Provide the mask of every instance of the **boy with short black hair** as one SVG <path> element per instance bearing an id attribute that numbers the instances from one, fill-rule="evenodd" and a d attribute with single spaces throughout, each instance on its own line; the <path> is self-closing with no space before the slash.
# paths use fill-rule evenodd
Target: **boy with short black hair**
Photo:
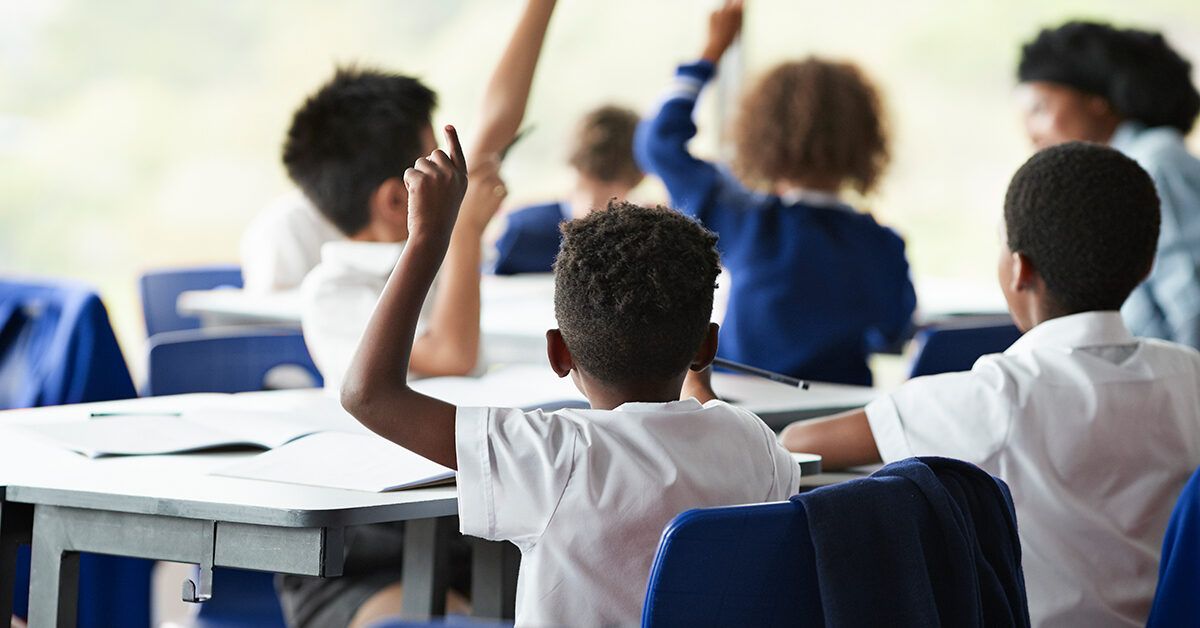
<path id="1" fill-rule="evenodd" d="M 652 558 L 663 528 L 678 513 L 691 508 L 786 499 L 798 489 L 799 467 L 756 416 L 709 397 L 679 399 L 687 371 L 707 368 L 716 351 L 717 326 L 709 322 L 719 261 L 714 236 L 689 219 L 667 210 L 617 204 L 567 224 L 556 268 L 555 310 L 561 328 L 547 331 L 550 366 L 562 377 L 570 375 L 593 409 L 547 412 L 500 408 L 460 408 L 410 390 L 404 378 L 422 302 L 438 270 L 466 183 L 466 168 L 452 130 L 448 128 L 450 155 L 436 151 L 406 173 L 413 227 L 408 247 L 397 265 L 361 343 L 342 390 L 343 405 L 366 426 L 390 440 L 458 472 L 459 516 L 463 533 L 515 543 L 523 553 L 516 600 L 518 625 L 617 625 L 638 623 Z"/>
<path id="2" fill-rule="evenodd" d="M 1152 179 L 1133 160 L 1103 145 L 1074 142 L 1051 147 L 1034 155 L 1014 176 L 1004 202 L 1006 244 L 999 265 L 999 281 L 1015 321 L 1026 334 L 1004 353 L 981 357 L 971 371 L 916 378 L 857 412 L 789 425 L 780 438 L 789 449 L 823 454 L 827 469 L 930 455 L 950 456 L 976 464 L 1009 483 L 1017 510 L 1031 618 L 1035 626 L 1145 625 L 1153 595 L 1160 545 L 1175 499 L 1200 458 L 1200 353 L 1186 346 L 1132 336 L 1117 310 L 1151 269 L 1159 228 L 1158 199 Z"/>

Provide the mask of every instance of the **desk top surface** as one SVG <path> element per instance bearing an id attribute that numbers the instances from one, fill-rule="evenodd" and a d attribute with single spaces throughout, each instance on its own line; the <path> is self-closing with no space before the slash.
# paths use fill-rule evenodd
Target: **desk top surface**
<path id="1" fill-rule="evenodd" d="M 350 418 L 333 397 L 323 391 L 313 389 L 236 394 L 194 394 L 0 412 L 0 486 L 7 487 L 5 498 L 11 501 L 294 527 L 342 526 L 455 514 L 457 493 L 454 486 L 380 493 L 307 486 L 209 475 L 210 471 L 255 453 L 233 452 L 90 459 L 56 446 L 20 429 L 22 423 L 87 421 L 92 411 L 174 412 L 179 411 L 293 411 L 308 421 L 329 422 L 331 427 Z M 876 389 L 815 383 L 807 392 L 745 375 L 717 374 L 713 380 L 716 390 L 749 409 L 764 413 L 791 410 L 817 412 L 864 405 L 880 393 Z M 490 388 L 508 387 L 513 379 L 521 379 L 557 399 L 581 398 L 567 380 L 557 379 L 549 369 L 525 366 L 485 385 L 464 381 L 426 380 L 430 392 L 462 405 L 478 405 Z M 496 398 L 509 403 L 517 401 L 511 392 Z"/>

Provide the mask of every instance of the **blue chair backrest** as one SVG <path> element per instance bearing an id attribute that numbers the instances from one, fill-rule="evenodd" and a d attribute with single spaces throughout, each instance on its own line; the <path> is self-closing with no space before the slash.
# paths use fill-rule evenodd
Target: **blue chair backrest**
<path id="1" fill-rule="evenodd" d="M 988 321 L 973 321 L 969 319 L 944 323 L 927 327 L 918 332 L 915 338 L 917 349 L 910 367 L 909 378 L 949 372 L 969 371 L 978 358 L 984 355 L 1002 352 L 1020 337 L 1021 333 L 1011 321 L 989 317 Z"/>
<path id="2" fill-rule="evenodd" d="M 1169 522 L 1163 544 L 1157 589 L 1147 628 L 1165 628 L 1177 626 L 1200 626 L 1200 468 L 1192 476 L 1179 497 Z"/>
<path id="3" fill-rule="evenodd" d="M 162 395 L 198 392 L 217 392 L 232 393 L 258 391 L 268 388 L 267 375 L 277 367 L 288 365 L 299 367 L 310 377 L 311 385 L 320 386 L 323 381 L 309 354 L 300 330 L 251 327 L 238 327 L 166 332 L 153 336 L 149 343 L 147 395 Z"/>
<path id="4" fill-rule="evenodd" d="M 824 626 L 813 549 L 803 506 L 792 502 L 689 510 L 677 516 L 665 530 L 651 570 L 642 619 L 643 626 Z"/>
<path id="5" fill-rule="evenodd" d="M 206 290 L 227 287 L 240 289 L 243 285 L 241 269 L 236 265 L 214 265 L 199 267 L 150 271 L 141 276 L 140 291 L 145 322 L 148 338 L 162 332 L 200 328 L 200 321 L 196 317 L 182 316 L 177 312 L 176 303 L 181 292 L 195 290 Z"/>
<path id="6" fill-rule="evenodd" d="M 245 328 L 199 329 L 158 333 L 151 337 L 148 364 L 147 394 L 158 395 L 210 392 L 232 393 L 258 391 L 267 388 L 267 374 L 276 367 L 290 365 L 299 367 L 308 374 L 313 385 L 320 385 L 322 380 L 309 355 L 300 331 L 249 327 Z M 213 628 L 240 626 L 284 628 L 285 622 L 273 584 L 273 576 L 267 573 L 218 568 L 214 574 L 212 599 L 201 605 L 194 626 L 198 628 Z"/>
<path id="7" fill-rule="evenodd" d="M 105 307 L 93 287 L 71 281 L 0 279 L 0 409 L 44 406 L 131 398 L 137 394 L 109 321 Z M 111 626 L 150 627 L 150 593 L 151 561 L 84 554 L 79 565 L 78 627 L 87 628 Z M 0 586 L 14 586 L 14 612 L 23 618 L 28 610 L 29 547 L 20 548 L 15 581 Z"/>

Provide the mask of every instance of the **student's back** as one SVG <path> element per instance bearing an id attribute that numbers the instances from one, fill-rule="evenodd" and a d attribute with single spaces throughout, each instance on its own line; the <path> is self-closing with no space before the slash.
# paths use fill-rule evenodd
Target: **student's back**
<path id="1" fill-rule="evenodd" d="M 1137 625 L 1145 620 L 1154 592 L 1154 577 L 1171 506 L 1200 459 L 1200 352 L 1177 344 L 1132 337 L 1116 311 L 1075 314 L 1040 323 L 1003 354 L 982 357 L 971 371 L 914 379 L 867 410 L 882 459 L 890 461 L 916 455 L 946 455 L 974 462 L 1010 484 L 1018 513 L 1028 597 L 1036 626 Z"/>
<path id="2" fill-rule="evenodd" d="M 950 456 L 974 463 L 1009 483 L 1018 517 L 1031 620 L 1034 626 L 1143 626 L 1150 609 L 1163 534 L 1177 495 L 1200 459 L 1200 353 L 1186 346 L 1133 336 L 1120 316 L 1121 305 L 1152 268 L 1159 231 L 1159 202 L 1152 179 L 1133 160 L 1099 144 L 1069 143 L 1044 150 L 1030 159 L 1014 176 L 1004 202 L 1005 241 L 998 267 L 999 282 L 1017 326 L 1027 332 L 1004 353 L 981 357 L 970 371 L 913 379 L 859 411 L 789 426 L 782 436 L 789 449 L 822 453 L 829 468 L 926 455 Z"/>
<path id="3" fill-rule="evenodd" d="M 866 354 L 901 336 L 908 328 L 915 302 L 902 241 L 893 231 L 877 224 L 873 218 L 842 204 L 799 201 L 792 204 L 777 196 L 753 195 L 738 188 L 731 180 L 727 194 L 743 197 L 745 211 L 701 210 L 695 215 L 721 235 L 719 244 L 732 281 L 729 305 L 723 325 L 721 356 L 802 378 L 863 384 L 872 382 Z M 790 336 L 803 335 L 793 342 Z"/>
<path id="4" fill-rule="evenodd" d="M 716 72 L 716 63 L 740 28 L 741 4 L 731 4 L 713 13 L 708 43 L 700 61 L 679 67 L 675 82 L 657 113 L 639 127 L 634 150 L 645 170 L 663 179 L 675 207 L 697 218 L 720 235 L 720 250 L 733 278 L 729 306 L 722 333 L 721 356 L 801 378 L 855 384 L 870 384 L 867 353 L 900 341 L 908 331 L 916 302 L 901 238 L 837 199 L 845 186 L 866 194 L 875 186 L 889 154 L 881 104 L 874 88 L 855 66 L 812 58 L 778 66 L 745 94 L 733 136 L 738 177 L 692 155 L 687 147 L 697 130 L 692 118 L 699 91 Z M 770 195 L 748 192 L 740 180 L 771 191 Z"/>
<path id="5" fill-rule="evenodd" d="M 458 447 L 460 519 L 463 533 L 490 539 L 513 541 L 522 551 L 522 567 L 518 587 L 517 612 L 522 625 L 625 625 L 639 618 L 651 565 L 662 531 L 675 515 L 692 508 L 782 500 L 796 492 L 800 467 L 778 447 L 773 434 L 757 416 L 719 401 L 702 404 L 692 398 L 666 403 L 626 403 L 613 410 L 565 410 L 550 414 L 498 408 L 460 408 L 456 420 L 460 434 Z"/>

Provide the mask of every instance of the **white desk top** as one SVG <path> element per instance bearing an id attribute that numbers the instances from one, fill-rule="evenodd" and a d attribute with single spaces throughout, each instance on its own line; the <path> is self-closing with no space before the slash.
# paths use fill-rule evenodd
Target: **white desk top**
<path id="1" fill-rule="evenodd" d="M 339 526 L 455 514 L 456 510 L 456 488 L 444 487 L 382 494 L 213 476 L 207 474 L 235 458 L 255 455 L 251 453 L 213 453 L 161 456 L 114 457 L 92 460 L 42 441 L 18 429 L 20 423 L 32 421 L 83 421 L 95 410 L 175 411 L 185 405 L 190 409 L 254 408 L 295 408 L 309 418 L 323 417 L 332 423 L 343 419 L 335 400 L 315 391 L 281 391 L 240 395 L 186 395 L 0 412 L 0 485 L 7 485 L 7 500 L 68 506 L 100 506 L 104 509 L 294 527 Z"/>
<path id="2" fill-rule="evenodd" d="M 351 525 L 455 514 L 457 490 L 451 486 L 381 494 L 214 476 L 207 473 L 249 453 L 217 453 L 89 459 L 43 441 L 19 429 L 21 423 L 87 421 L 92 411 L 172 412 L 183 409 L 208 412 L 257 410 L 293 411 L 307 420 L 335 426 L 354 419 L 342 410 L 337 400 L 321 389 L 231 394 L 195 394 L 0 412 L 0 486 L 8 486 L 6 498 L 13 501 L 84 507 L 271 525 L 303 527 Z M 718 373 L 713 380 L 717 391 L 768 419 L 773 416 L 783 422 L 860 406 L 877 396 L 877 389 L 819 383 L 804 391 L 753 377 Z M 542 400 L 583 399 L 568 379 L 558 379 L 548 367 L 525 366 L 507 368 L 488 377 L 486 386 L 465 378 L 442 378 L 414 383 L 414 387 L 462 405 L 520 405 L 534 393 Z"/>

